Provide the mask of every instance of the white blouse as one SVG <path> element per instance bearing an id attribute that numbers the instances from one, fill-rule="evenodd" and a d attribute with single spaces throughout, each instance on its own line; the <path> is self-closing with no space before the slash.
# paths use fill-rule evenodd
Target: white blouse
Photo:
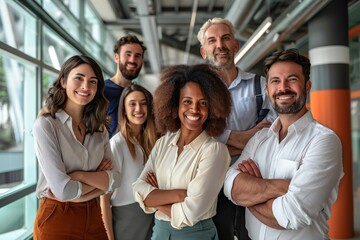
<path id="1" fill-rule="evenodd" d="M 33 134 L 35 142 L 35 150 L 38 160 L 40 168 L 38 181 L 36 191 L 37 198 L 43 198 L 49 188 L 57 198 L 64 201 L 75 199 L 80 197 L 82 193 L 81 182 L 72 180 L 68 174 L 75 171 L 95 171 L 104 158 L 113 158 L 109 144 L 108 135 L 107 131 L 99 132 L 92 134 L 86 133 L 83 145 L 78 141 L 72 128 L 72 119 L 66 112 L 61 110 L 55 114 L 56 118 L 42 116 L 36 119 L 33 128 Z M 108 191 L 114 191 L 112 190 L 120 185 L 120 173 L 116 164 L 113 164 L 113 170 L 106 171 L 109 177 L 109 184 Z"/>
<path id="2" fill-rule="evenodd" d="M 170 221 L 173 227 L 179 229 L 186 226 L 192 226 L 201 220 L 209 219 L 216 214 L 216 206 L 218 194 L 223 185 L 225 174 L 228 168 L 230 161 L 230 156 L 226 146 L 215 139 L 207 135 L 204 131 L 195 139 L 189 144 L 184 146 L 183 150 L 179 156 L 177 142 L 180 135 L 180 131 L 173 133 L 168 133 L 157 141 L 151 153 L 143 171 L 137 181 L 133 184 L 133 188 L 135 199 L 140 205 L 146 213 L 152 213 L 156 211 L 155 217 L 159 220 Z M 145 207 L 143 200 L 156 188 L 145 182 L 146 173 L 150 170 L 154 172 L 157 178 L 159 189 L 187 189 L 187 196 L 183 202 L 172 204 L 171 213 L 171 219 L 165 214 L 153 208 Z"/>
<path id="3" fill-rule="evenodd" d="M 135 145 L 136 159 L 133 159 L 130 152 L 126 141 L 124 137 L 121 132 L 117 132 L 110 140 L 110 145 L 114 158 L 118 165 L 121 170 L 121 183 L 119 188 L 116 188 L 111 198 L 111 206 L 122 206 L 130 204 L 135 203 L 135 200 L 133 194 L 132 185 L 137 179 L 141 173 L 144 168 L 143 159 L 144 154 L 139 145 Z"/>

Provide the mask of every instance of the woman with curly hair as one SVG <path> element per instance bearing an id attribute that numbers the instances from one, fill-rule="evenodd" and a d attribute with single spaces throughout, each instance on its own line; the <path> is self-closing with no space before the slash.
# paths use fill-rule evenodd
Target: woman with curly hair
<path id="1" fill-rule="evenodd" d="M 40 166 L 39 178 L 36 190 L 37 197 L 41 200 L 34 225 L 34 239 L 108 239 L 102 219 L 100 205 L 97 198 L 102 194 L 112 191 L 120 185 L 120 174 L 116 165 L 112 165 L 112 154 L 109 144 L 108 132 L 106 126 L 106 115 L 107 101 L 103 95 L 104 83 L 102 72 L 98 64 L 92 59 L 86 56 L 75 55 L 67 60 L 62 66 L 57 79 L 49 90 L 44 109 L 34 123 L 33 131 L 36 155 Z"/>
<path id="2" fill-rule="evenodd" d="M 185 239 L 189 240 L 218 239 L 216 228 L 211 218 L 216 214 L 216 203 L 218 194 L 223 184 L 226 171 L 229 165 L 230 157 L 226 146 L 213 138 L 219 135 L 225 130 L 227 117 L 231 109 L 231 100 L 228 90 L 216 73 L 207 65 L 202 64 L 193 66 L 181 65 L 172 66 L 164 70 L 161 77 L 161 83 L 155 92 L 154 101 L 155 122 L 158 129 L 163 136 L 157 141 L 139 178 L 133 185 L 134 197 L 146 213 L 155 213 L 155 222 L 152 239 Z"/>
<path id="3" fill-rule="evenodd" d="M 110 140 L 110 144 L 114 159 L 119 164 L 121 171 L 121 186 L 112 193 L 101 196 L 101 203 L 103 218 L 109 239 L 134 240 L 132 239 L 143 240 L 150 239 L 154 220 L 153 214 L 145 214 L 139 206 L 139 204 L 135 201 L 132 190 L 132 183 L 136 181 L 142 171 L 157 138 L 155 127 L 153 111 L 153 98 L 150 92 L 143 87 L 137 84 L 133 84 L 123 90 L 119 103 L 117 132 Z"/>

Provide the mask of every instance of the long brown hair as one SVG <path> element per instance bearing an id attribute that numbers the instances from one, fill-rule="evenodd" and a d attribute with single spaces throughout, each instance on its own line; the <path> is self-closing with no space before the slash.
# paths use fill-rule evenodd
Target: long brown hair
<path id="1" fill-rule="evenodd" d="M 154 120 L 153 109 L 153 98 L 150 92 L 143 87 L 137 84 L 132 84 L 124 89 L 119 102 L 118 117 L 118 127 L 117 131 L 120 131 L 124 137 L 127 143 L 128 147 L 133 159 L 137 159 L 136 158 L 135 144 L 139 144 L 144 154 L 144 165 L 157 139 Z M 143 132 L 140 139 L 136 139 L 130 127 L 129 121 L 125 113 L 125 101 L 127 96 L 131 93 L 137 91 L 144 93 L 147 105 L 147 118 L 143 125 Z"/>
<path id="2" fill-rule="evenodd" d="M 88 64 L 93 70 L 95 75 L 98 80 L 97 87 L 97 91 L 93 100 L 84 107 L 83 116 L 82 115 L 83 121 L 86 127 L 86 131 L 92 134 L 98 131 L 104 131 L 105 126 L 107 129 L 108 125 L 106 118 L 106 111 L 108 103 L 103 93 L 104 89 L 104 80 L 103 75 L 101 69 L 97 63 L 91 57 L 85 56 L 76 55 L 69 58 L 62 66 L 56 80 L 48 91 L 48 94 L 45 101 L 45 108 L 46 110 L 39 115 L 48 116 L 55 118 L 55 113 L 64 108 L 68 97 L 62 86 L 61 82 L 62 80 L 66 82 L 68 77 L 71 70 L 77 67 L 82 64 Z"/>

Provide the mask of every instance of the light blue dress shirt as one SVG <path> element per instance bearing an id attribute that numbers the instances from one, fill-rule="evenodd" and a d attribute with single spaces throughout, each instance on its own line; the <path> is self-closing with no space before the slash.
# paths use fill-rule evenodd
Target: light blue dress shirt
<path id="1" fill-rule="evenodd" d="M 231 84 L 228 88 L 231 94 L 232 99 L 233 103 L 232 110 L 228 118 L 228 124 L 227 129 L 222 135 L 218 137 L 218 140 L 225 144 L 227 143 L 230 134 L 232 130 L 239 131 L 245 131 L 252 128 L 256 125 L 257 113 L 257 109 L 255 91 L 254 86 L 255 78 L 255 74 L 251 73 L 244 72 L 238 69 L 238 74 L 235 80 Z M 272 122 L 276 119 L 277 113 L 273 109 L 268 99 L 265 88 L 266 80 L 264 77 L 261 77 L 261 86 L 263 98 L 263 104 L 262 108 L 266 108 L 270 110 L 265 119 L 266 120 Z"/>

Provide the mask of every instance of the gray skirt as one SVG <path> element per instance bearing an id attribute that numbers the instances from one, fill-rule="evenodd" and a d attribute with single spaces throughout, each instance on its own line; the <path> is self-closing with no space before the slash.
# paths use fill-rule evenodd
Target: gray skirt
<path id="1" fill-rule="evenodd" d="M 145 214 L 143 210 L 140 207 L 138 203 L 128 204 L 130 205 L 120 206 L 112 206 L 112 216 L 113 228 L 115 239 L 128 240 L 147 240 L 151 239 L 152 229 L 154 222 L 154 214 Z"/>

